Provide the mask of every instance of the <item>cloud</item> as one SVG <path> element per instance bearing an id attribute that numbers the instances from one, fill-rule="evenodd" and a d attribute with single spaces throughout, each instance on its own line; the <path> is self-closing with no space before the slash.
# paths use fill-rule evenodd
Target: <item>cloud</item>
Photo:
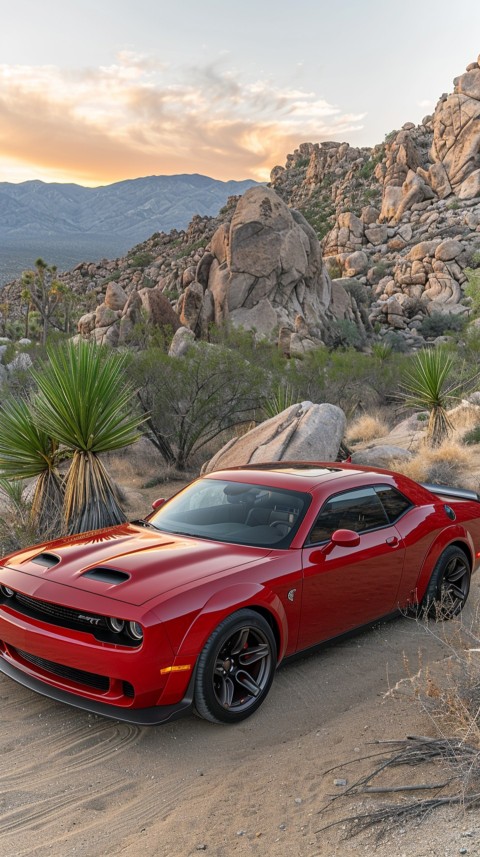
<path id="1" fill-rule="evenodd" d="M 188 68 L 175 68 L 129 52 L 122 52 L 113 65 L 65 71 L 55 66 L 0 66 L 0 159 L 17 177 L 23 163 L 25 176 L 32 174 L 92 184 L 109 182 L 141 175 L 184 172 L 202 172 L 222 179 L 252 176 L 265 179 L 274 165 L 285 161 L 285 156 L 303 141 L 342 138 L 350 132 L 361 129 L 363 115 L 343 113 L 313 92 L 280 87 L 271 80 L 247 80 L 242 72 L 224 66 L 227 60 Z"/>

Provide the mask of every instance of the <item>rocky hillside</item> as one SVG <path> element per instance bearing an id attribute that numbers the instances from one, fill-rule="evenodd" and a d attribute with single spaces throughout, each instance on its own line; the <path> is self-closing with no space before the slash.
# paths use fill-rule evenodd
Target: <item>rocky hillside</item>
<path id="1" fill-rule="evenodd" d="M 230 195 L 242 193 L 257 182 L 251 180 L 222 182 L 202 175 L 176 175 L 172 176 L 153 176 L 120 182 L 96 188 L 90 188 L 72 184 L 44 183 L 40 181 L 29 181 L 18 184 L 0 183 L 0 237 L 2 248 L 2 260 L 0 264 L 0 284 L 8 279 L 8 274 L 20 273 L 40 256 L 54 262 L 59 269 L 70 267 L 84 258 L 97 258 L 122 254 L 157 231 L 185 228 L 194 214 L 215 215 Z"/>
<path id="2" fill-rule="evenodd" d="M 345 143 L 303 143 L 287 160 L 285 166 L 272 169 L 271 188 L 250 189 L 240 200 L 232 197 L 216 217 L 195 217 L 185 231 L 159 232 L 118 260 L 81 264 L 62 278 L 75 293 L 92 295 L 97 305 L 81 318 L 80 334 L 114 344 L 127 341 L 137 320 L 147 315 L 160 324 L 164 318 L 173 329 L 183 326 L 196 336 L 206 337 L 209 323 L 229 321 L 277 339 L 284 353 L 298 355 L 311 347 L 331 343 L 334 324 L 354 323 L 364 337 L 395 335 L 413 349 L 435 339 L 434 327 L 425 322 L 443 315 L 443 327 L 454 326 L 455 318 L 469 315 L 469 299 L 465 297 L 466 269 L 480 265 L 480 64 L 474 61 L 454 83 L 454 92 L 441 97 L 434 112 L 418 126 L 408 123 L 373 149 L 352 147 Z M 11 284 L 6 291 L 10 298 L 18 287 Z"/>
<path id="3" fill-rule="evenodd" d="M 466 315 L 469 303 L 465 300 L 466 268 L 479 265 L 480 235 L 480 68 L 478 60 L 468 66 L 466 72 L 455 80 L 453 93 L 442 95 L 433 114 L 425 118 L 419 127 L 409 123 L 388 135 L 385 143 L 370 149 L 334 143 L 302 144 L 294 154 L 288 156 L 285 166 L 272 169 L 271 184 L 284 199 L 301 210 L 323 239 L 323 256 L 333 278 L 354 278 L 368 288 L 372 299 L 370 320 L 382 335 L 395 328 L 411 347 L 420 344 L 419 335 L 425 316 L 435 314 Z"/>

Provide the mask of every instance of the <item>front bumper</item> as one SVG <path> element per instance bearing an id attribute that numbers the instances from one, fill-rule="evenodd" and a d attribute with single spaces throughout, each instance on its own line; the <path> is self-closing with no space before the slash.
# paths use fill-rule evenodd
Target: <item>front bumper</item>
<path id="1" fill-rule="evenodd" d="M 175 655 L 160 623 L 146 625 L 144 641 L 138 648 L 102 643 L 95 639 L 93 634 L 45 623 L 14 611 L 4 603 L 0 608 L 0 671 L 21 684 L 47 697 L 94 713 L 139 725 L 158 724 L 178 717 L 191 707 L 195 658 L 183 663 L 183 672 L 175 670 Z"/>
<path id="2" fill-rule="evenodd" d="M 0 655 L 0 672 L 27 688 L 56 701 L 67 704 L 91 713 L 140 726 L 150 726 L 162 724 L 182 717 L 192 709 L 193 705 L 194 673 L 192 674 L 185 697 L 176 704 L 137 709 L 103 703 L 97 700 L 77 695 L 45 683 L 16 667 L 4 657 Z"/>

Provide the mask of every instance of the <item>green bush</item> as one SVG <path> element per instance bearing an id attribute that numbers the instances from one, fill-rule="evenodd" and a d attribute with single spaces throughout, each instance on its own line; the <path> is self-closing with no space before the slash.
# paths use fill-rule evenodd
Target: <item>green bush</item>
<path id="1" fill-rule="evenodd" d="M 140 268 L 145 268 L 149 266 L 155 257 L 150 253 L 146 251 L 142 251 L 137 253 L 133 256 L 128 259 L 128 263 L 129 267 Z M 110 279 L 114 279 L 113 277 Z"/>
<path id="2" fill-rule="evenodd" d="M 465 317 L 449 313 L 445 314 L 436 312 L 431 315 L 424 317 L 420 326 L 419 331 L 425 337 L 435 337 L 444 335 L 450 332 L 459 332 L 464 329 L 466 322 Z"/>
<path id="3" fill-rule="evenodd" d="M 329 338 L 330 344 L 334 349 L 343 348 L 359 348 L 363 346 L 365 342 L 364 338 L 356 324 L 352 321 L 347 319 L 342 319 L 332 322 L 329 328 Z"/>
<path id="4" fill-rule="evenodd" d="M 268 387 L 268 377 L 260 365 L 241 358 L 232 349 L 201 342 L 196 344 L 181 359 L 170 357 L 156 347 L 134 354 L 128 371 L 138 391 L 139 402 L 146 416 L 146 432 L 167 463 L 182 469 L 187 468 L 194 457 L 224 432 L 249 420 L 255 419 L 256 412 L 261 409 Z"/>
<path id="5" fill-rule="evenodd" d="M 480 315 L 480 268 L 466 268 L 464 272 L 467 278 L 467 284 L 465 288 L 465 295 L 470 298 L 472 311 L 475 317 Z"/>
<path id="6" fill-rule="evenodd" d="M 467 445 L 473 445 L 480 444 L 480 426 L 476 426 L 464 434 L 462 438 L 462 442 Z"/>

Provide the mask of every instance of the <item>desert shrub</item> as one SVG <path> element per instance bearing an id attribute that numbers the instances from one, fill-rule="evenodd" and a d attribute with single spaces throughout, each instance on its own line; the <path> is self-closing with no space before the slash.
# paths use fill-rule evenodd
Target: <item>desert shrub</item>
<path id="1" fill-rule="evenodd" d="M 464 272 L 467 278 L 467 284 L 465 287 L 465 295 L 470 299 L 472 312 L 476 317 L 480 315 L 480 267 L 473 268 L 465 268 Z"/>
<path id="2" fill-rule="evenodd" d="M 389 331 L 383 338 L 383 342 L 390 346 L 392 350 L 398 353 L 407 353 L 408 347 L 404 338 L 398 332 L 394 331 Z"/>
<path id="3" fill-rule="evenodd" d="M 338 260 L 334 257 L 326 257 L 325 262 L 329 275 L 333 279 L 337 279 L 342 278 L 343 274 L 342 268 Z"/>
<path id="4" fill-rule="evenodd" d="M 133 356 L 129 369 L 130 376 L 137 387 L 139 403 L 147 417 L 145 425 L 147 434 L 167 462 L 181 469 L 188 467 L 194 457 L 225 432 L 237 425 L 253 418 L 261 407 L 268 389 L 269 379 L 262 367 L 241 357 L 231 349 L 202 342 L 197 344 L 182 358 L 172 358 L 157 348 L 150 348 Z"/>
<path id="5" fill-rule="evenodd" d="M 145 268 L 149 266 L 155 257 L 148 251 L 142 251 L 136 253 L 132 256 L 128 258 L 128 266 L 136 268 Z"/>
<path id="6" fill-rule="evenodd" d="M 419 330 L 424 337 L 435 337 L 444 335 L 450 332 L 460 332 L 465 328 L 466 322 L 466 317 L 448 313 L 434 313 L 431 315 L 425 316 L 421 323 Z"/>
<path id="7" fill-rule="evenodd" d="M 10 481 L 4 478 L 0 478 L 0 503 L 1 507 L 0 520 L 0 555 L 3 556 L 27 546 L 39 540 L 43 535 L 34 525 L 31 513 L 31 502 L 27 499 L 24 480 L 16 480 Z"/>
<path id="8" fill-rule="evenodd" d="M 358 305 L 368 307 L 372 301 L 371 293 L 362 282 L 352 279 L 345 283 L 344 286 L 345 290 L 353 297 Z"/>
<path id="9" fill-rule="evenodd" d="M 397 461 L 391 464 L 393 469 L 417 481 L 444 484 L 460 487 L 464 486 L 467 479 L 467 473 L 470 455 L 467 449 L 460 444 L 451 441 L 447 441 L 435 448 L 422 448 L 415 457 L 407 461 Z"/>
<path id="10" fill-rule="evenodd" d="M 365 340 L 356 324 L 348 319 L 336 320 L 330 324 L 328 334 L 329 342 L 332 348 L 337 349 L 341 348 L 345 349 L 350 348 L 360 348 L 365 344 Z"/>
<path id="11" fill-rule="evenodd" d="M 384 420 L 376 416 L 365 414 L 356 418 L 347 429 L 346 436 L 347 442 L 352 443 L 359 441 L 366 442 L 387 434 L 389 430 L 388 426 Z"/>

